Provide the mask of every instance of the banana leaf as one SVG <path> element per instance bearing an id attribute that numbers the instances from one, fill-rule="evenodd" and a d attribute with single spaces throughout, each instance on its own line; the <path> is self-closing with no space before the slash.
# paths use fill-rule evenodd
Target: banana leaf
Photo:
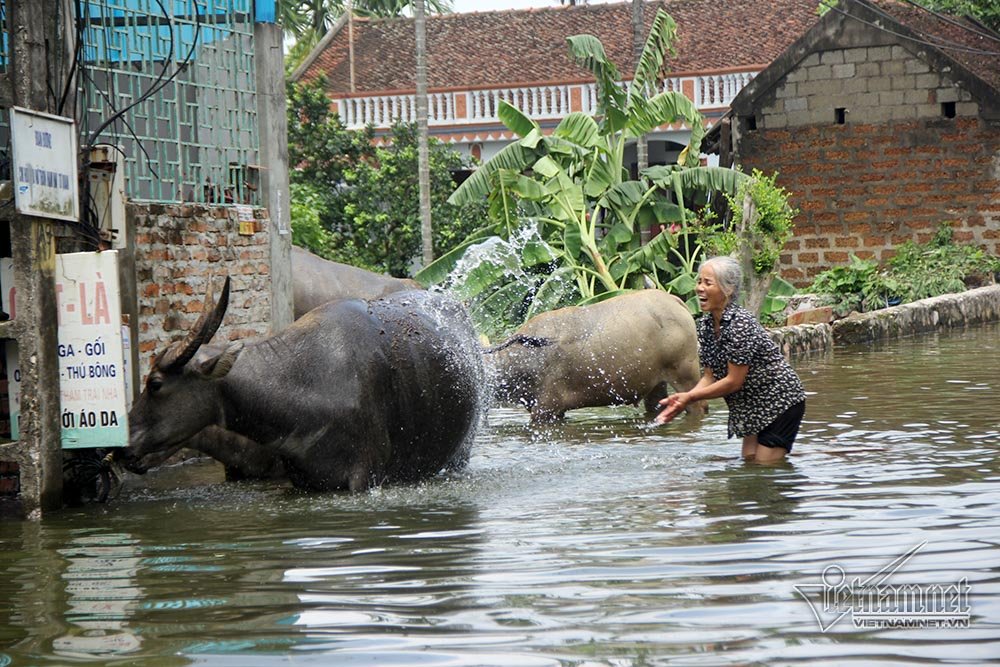
<path id="1" fill-rule="evenodd" d="M 502 170 L 499 174 L 499 180 L 502 185 L 522 198 L 534 201 L 539 201 L 544 199 L 548 196 L 542 185 L 534 180 L 517 172 L 506 170 Z"/>
<path id="2" fill-rule="evenodd" d="M 665 285 L 670 288 L 672 293 L 682 297 L 689 294 L 694 291 L 696 284 L 696 280 L 694 276 L 686 272 L 683 272 L 677 276 Z"/>
<path id="3" fill-rule="evenodd" d="M 654 166 L 642 171 L 642 175 L 658 186 L 668 189 L 675 190 L 679 186 L 681 190 L 686 191 L 696 190 L 705 191 L 725 192 L 734 197 L 739 184 L 751 177 L 737 170 L 721 167 L 696 167 L 680 169 L 675 166 Z"/>
<path id="4" fill-rule="evenodd" d="M 539 128 L 538 123 L 526 115 L 519 109 L 505 101 L 501 100 L 497 108 L 497 116 L 502 123 L 521 138 L 525 137 Z"/>
<path id="5" fill-rule="evenodd" d="M 590 116 L 581 112 L 572 112 L 564 118 L 553 131 L 552 136 L 559 138 L 583 148 L 590 149 L 597 145 L 600 139 L 600 131 L 597 122 Z"/>
<path id="6" fill-rule="evenodd" d="M 571 221 L 577 221 L 584 210 L 585 204 L 585 198 L 581 184 L 574 182 L 564 171 L 560 171 L 545 184 L 545 189 L 552 198 L 549 205 L 553 217 L 558 220 Z"/>
<path id="7" fill-rule="evenodd" d="M 523 138 L 518 143 L 523 147 L 529 149 L 534 149 L 542 142 L 544 138 L 540 129 L 535 127 Z"/>
<path id="8" fill-rule="evenodd" d="M 456 279 L 454 273 L 450 274 L 453 280 L 449 290 L 457 299 L 468 302 L 478 298 L 485 292 L 495 289 L 497 285 L 506 283 L 512 280 L 517 281 L 524 276 L 518 256 L 510 246 L 502 243 L 495 236 L 476 247 L 482 251 L 470 256 L 472 249 L 467 247 L 464 257 L 471 265 L 465 273 Z"/>
<path id="9" fill-rule="evenodd" d="M 682 93 L 675 91 L 665 91 L 650 98 L 634 97 L 631 102 L 631 106 L 627 125 L 625 129 L 628 136 L 633 137 L 641 136 L 662 125 L 682 119 L 692 128 L 703 125 L 703 118 L 694 103 Z"/>
<path id="10" fill-rule="evenodd" d="M 507 169 L 520 172 L 537 160 L 537 155 L 535 151 L 526 148 L 515 142 L 506 146 L 469 176 L 451 195 L 448 199 L 448 203 L 458 206 L 481 200 L 489 194 L 500 170 Z"/>
<path id="11" fill-rule="evenodd" d="M 676 24 L 672 18 L 661 9 L 657 9 L 651 28 L 636 66 L 630 89 L 628 110 L 630 115 L 632 111 L 632 101 L 638 97 L 645 97 L 649 90 L 655 86 L 660 76 L 661 69 L 666 55 L 675 53 L 673 46 L 676 39 Z"/>
<path id="12" fill-rule="evenodd" d="M 642 204 L 648 190 L 644 183 L 637 181 L 625 181 L 610 188 L 599 201 L 598 205 L 613 212 L 617 218 L 629 226 L 630 231 L 635 229 L 634 220 L 636 216 L 638 207 Z"/>
<path id="13" fill-rule="evenodd" d="M 585 194 L 591 198 L 599 198 L 610 188 L 621 183 L 623 174 L 617 161 L 612 159 L 605 153 L 599 152 L 594 158 L 586 176 L 584 187 Z"/>
<path id="14" fill-rule="evenodd" d="M 560 173 L 561 169 L 552 157 L 545 155 L 537 160 L 532 166 L 532 170 L 544 178 L 554 178 Z"/>
<path id="15" fill-rule="evenodd" d="M 647 243 L 636 250 L 625 258 L 626 261 L 632 264 L 640 266 L 661 266 L 656 262 L 656 258 L 665 258 L 669 252 L 671 248 L 676 246 L 676 238 L 673 234 L 667 233 L 660 233 Z"/>
<path id="16" fill-rule="evenodd" d="M 568 224 L 564 226 L 563 235 L 563 245 L 566 253 L 570 258 L 575 259 L 579 256 L 582 250 L 582 240 L 580 236 L 580 229 L 578 225 L 574 224 Z"/>
<path id="17" fill-rule="evenodd" d="M 597 115 L 603 117 L 602 124 L 612 133 L 622 130 L 627 121 L 626 109 L 627 97 L 618 84 L 620 76 L 614 64 L 608 59 L 604 48 L 599 39 L 592 35 L 583 34 L 567 38 L 570 54 L 574 61 L 591 72 L 597 80 L 598 93 L 597 98 L 598 104 Z"/>
<path id="18" fill-rule="evenodd" d="M 775 276 L 770 284 L 768 292 L 764 299 L 761 309 L 761 314 L 766 315 L 782 311 L 788 305 L 787 297 L 797 294 L 797 290 L 792 284 L 777 276 Z"/>
<path id="19" fill-rule="evenodd" d="M 443 283 L 454 269 L 459 261 L 463 258 L 464 254 L 469 247 L 481 242 L 482 238 L 467 238 L 466 240 L 429 264 L 412 277 L 425 288 Z"/>
<path id="20" fill-rule="evenodd" d="M 538 289 L 525 316 L 526 321 L 537 315 L 571 303 L 578 295 L 573 270 L 567 266 L 558 269 L 548 276 Z"/>
<path id="21" fill-rule="evenodd" d="M 528 268 L 550 263 L 556 260 L 560 254 L 543 241 L 539 240 L 530 240 L 525 243 L 521 251 L 521 256 L 522 266 Z"/>
<path id="22" fill-rule="evenodd" d="M 498 340 L 504 337 L 521 323 L 524 307 L 536 285 L 528 281 L 517 280 L 507 283 L 484 298 L 475 301 L 468 309 L 476 331 L 491 340 Z"/>

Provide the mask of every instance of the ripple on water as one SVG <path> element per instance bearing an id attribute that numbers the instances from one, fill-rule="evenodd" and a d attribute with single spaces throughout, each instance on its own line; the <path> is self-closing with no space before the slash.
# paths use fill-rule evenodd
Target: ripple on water
<path id="1" fill-rule="evenodd" d="M 655 428 L 633 407 L 576 411 L 562 424 L 534 428 L 523 410 L 493 409 L 466 468 L 423 483 L 353 495 L 303 493 L 274 483 L 222 484 L 217 466 L 206 466 L 198 487 L 177 483 L 198 466 L 183 467 L 145 487 L 130 483 L 116 503 L 53 514 L 38 524 L 0 523 L 0 655 L 18 664 L 59 664 L 74 661 L 231 665 L 327 664 L 391 665 L 860 664 L 984 664 L 1000 655 L 1000 547 L 1000 431 L 994 403 L 999 326 L 913 339 L 796 361 L 810 400 L 793 457 L 781 466 L 753 466 L 738 460 L 739 444 L 726 438 L 726 415 L 720 404 L 702 421 L 683 419 Z M 819 585 L 826 569 L 835 565 L 848 577 L 869 578 L 912 550 L 890 581 L 921 586 L 966 581 L 971 589 L 972 628 L 900 629 L 855 628 L 847 618 L 823 633 L 795 585 Z"/>

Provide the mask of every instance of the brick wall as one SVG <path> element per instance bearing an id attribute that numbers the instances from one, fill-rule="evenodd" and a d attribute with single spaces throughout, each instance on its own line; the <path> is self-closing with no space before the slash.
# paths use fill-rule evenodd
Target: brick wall
<path id="1" fill-rule="evenodd" d="M 222 326 L 213 341 L 226 341 L 266 335 L 270 327 L 270 227 L 266 209 L 255 209 L 255 232 L 248 236 L 240 235 L 236 208 L 192 205 L 170 205 L 129 203 L 127 213 L 135 235 L 137 288 L 139 309 L 138 340 L 141 379 L 146 377 L 153 357 L 170 342 L 181 339 L 201 315 L 209 278 L 213 277 L 215 296 L 219 295 L 225 274 L 231 277 L 230 303 Z"/>
<path id="2" fill-rule="evenodd" d="M 1000 123 L 984 121 L 971 94 L 945 75 L 936 72 L 901 46 L 884 45 L 830 50 L 809 55 L 757 103 L 755 131 L 748 128 L 748 118 L 740 118 L 739 160 L 747 171 L 755 167 L 768 173 L 779 171 L 778 184 L 792 193 L 792 204 L 801 210 L 794 237 L 782 257 L 783 276 L 802 286 L 823 269 L 848 261 L 849 253 L 885 260 L 892 256 L 895 246 L 907 240 L 927 241 L 941 221 L 954 221 L 957 240 L 979 244 L 994 254 L 1000 253 Z M 843 123 L 838 123 L 837 109 L 842 109 Z"/>

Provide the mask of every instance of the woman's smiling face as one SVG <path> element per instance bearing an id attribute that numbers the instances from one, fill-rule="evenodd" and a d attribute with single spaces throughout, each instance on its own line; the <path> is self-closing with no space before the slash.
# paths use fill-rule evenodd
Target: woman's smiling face
<path id="1" fill-rule="evenodd" d="M 696 292 L 700 309 L 704 312 L 711 312 L 717 315 L 721 314 L 728 302 L 728 298 L 721 288 L 713 268 L 710 264 L 701 267 L 696 284 Z"/>

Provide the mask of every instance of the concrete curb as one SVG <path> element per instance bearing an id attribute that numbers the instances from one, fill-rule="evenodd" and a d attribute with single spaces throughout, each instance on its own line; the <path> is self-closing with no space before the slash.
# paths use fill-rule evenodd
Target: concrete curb
<path id="1" fill-rule="evenodd" d="M 813 352 L 824 352 L 834 348 L 833 331 L 830 324 L 824 323 L 820 324 L 805 324 L 768 329 L 768 332 L 772 340 L 777 343 L 786 358 Z"/>
<path id="2" fill-rule="evenodd" d="M 828 351 L 836 346 L 887 340 L 920 333 L 992 322 L 1000 320 L 1000 285 L 990 285 L 965 292 L 943 295 L 867 313 L 854 315 L 828 324 L 783 327 L 769 330 L 772 339 L 779 345 L 786 357 L 803 353 Z"/>

